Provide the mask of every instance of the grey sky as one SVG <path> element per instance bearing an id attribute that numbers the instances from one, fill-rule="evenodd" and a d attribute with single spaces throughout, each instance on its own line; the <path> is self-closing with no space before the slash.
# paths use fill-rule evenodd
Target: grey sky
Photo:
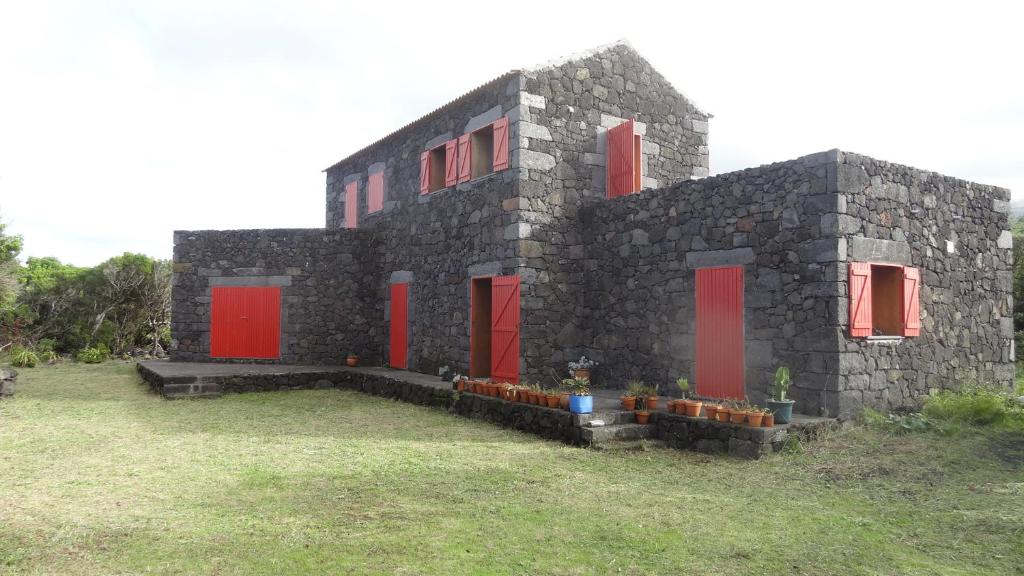
<path id="1" fill-rule="evenodd" d="M 443 20 L 436 3 L 392 4 L 378 1 L 356 8 L 336 2 L 4 2 L 0 8 L 0 211 L 12 231 L 25 235 L 26 256 L 52 255 L 79 265 L 90 265 L 127 250 L 169 258 L 173 229 L 323 226 L 323 167 L 499 74 L 625 38 L 686 95 L 715 116 L 710 127 L 712 173 L 730 171 L 836 147 L 1015 190 L 1015 199 L 1024 199 L 1024 82 L 1019 10 L 1010 3 L 871 3 L 587 2 L 583 11 L 566 2 L 518 2 L 514 5 L 448 1 Z"/>

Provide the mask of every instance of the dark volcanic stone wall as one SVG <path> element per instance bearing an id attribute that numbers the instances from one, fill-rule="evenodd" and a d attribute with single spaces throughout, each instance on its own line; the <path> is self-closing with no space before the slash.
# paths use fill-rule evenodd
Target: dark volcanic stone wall
<path id="1" fill-rule="evenodd" d="M 583 298 L 584 239 L 578 224 L 579 208 L 589 198 L 605 200 L 605 131 L 633 117 L 643 141 L 642 168 L 644 188 L 655 188 L 708 174 L 708 115 L 695 107 L 628 45 L 620 44 L 551 65 L 524 72 L 525 82 L 517 134 L 520 147 L 516 160 L 521 167 L 518 220 L 523 228 L 521 247 L 523 286 L 523 309 L 522 344 L 530 379 L 549 382 L 552 366 L 561 374 L 567 361 L 580 355 L 584 345 L 580 319 L 587 305 Z"/>
<path id="2" fill-rule="evenodd" d="M 695 381 L 695 268 L 741 264 L 744 269 L 746 383 L 751 400 L 762 404 L 770 389 L 774 367 L 784 364 L 792 369 L 796 378 L 791 393 L 801 412 L 816 414 L 838 404 L 833 372 L 837 343 L 836 328 L 838 239 L 821 232 L 822 215 L 835 212 L 838 195 L 828 190 L 832 153 L 822 153 L 795 160 L 688 182 L 613 200 L 596 200 L 588 203 L 579 215 L 584 247 L 584 351 L 603 362 L 596 374 L 600 385 L 622 388 L 633 377 L 668 388 L 681 375 Z"/>
<path id="3" fill-rule="evenodd" d="M 281 363 L 340 364 L 348 352 L 357 352 L 368 364 L 379 364 L 386 337 L 385 327 L 379 319 L 380 302 L 376 287 L 379 265 L 372 235 L 364 231 L 307 229 L 281 229 L 277 230 L 175 231 L 173 288 L 172 293 L 172 360 L 209 361 L 210 286 L 281 286 Z"/>
<path id="4" fill-rule="evenodd" d="M 848 318 L 847 299 L 840 299 L 840 331 L 841 405 L 843 413 L 852 413 L 862 405 L 884 409 L 913 405 L 933 389 L 953 388 L 970 383 L 995 384 L 1011 388 L 1014 375 L 1012 297 L 1012 238 L 1009 228 L 1009 190 L 983 185 L 845 152 L 839 170 L 839 184 L 846 210 L 829 217 L 830 227 L 845 240 L 850 262 L 884 262 L 914 266 L 921 270 L 921 336 L 884 341 L 847 338 Z M 839 269 L 844 295 L 847 288 L 847 268 Z"/>

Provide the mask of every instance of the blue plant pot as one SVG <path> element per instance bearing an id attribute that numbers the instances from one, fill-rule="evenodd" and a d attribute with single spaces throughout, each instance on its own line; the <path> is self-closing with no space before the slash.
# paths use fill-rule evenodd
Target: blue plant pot
<path id="1" fill-rule="evenodd" d="M 570 412 L 576 414 L 585 414 L 593 412 L 593 396 L 582 396 L 570 395 L 569 402 Z"/>
<path id="2" fill-rule="evenodd" d="M 791 400 L 780 400 L 770 399 L 767 403 L 770 410 L 774 413 L 776 424 L 785 424 L 789 423 L 792 417 L 793 408 L 795 401 Z"/>

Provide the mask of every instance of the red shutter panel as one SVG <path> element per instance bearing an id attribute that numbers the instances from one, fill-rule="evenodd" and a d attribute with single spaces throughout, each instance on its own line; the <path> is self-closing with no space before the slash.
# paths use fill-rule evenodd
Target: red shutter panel
<path id="1" fill-rule="evenodd" d="M 640 135 L 633 135 L 633 180 L 630 192 L 637 192 L 641 190 L 642 186 L 642 176 L 641 172 L 642 160 L 642 140 Z"/>
<path id="2" fill-rule="evenodd" d="M 510 165 L 509 150 L 509 123 L 507 117 L 503 117 L 492 124 L 493 132 L 493 148 L 492 167 L 495 172 L 502 170 L 508 169 Z"/>
<path id="3" fill-rule="evenodd" d="M 606 146 L 606 188 L 608 199 L 628 194 L 634 191 L 636 161 L 634 157 L 635 153 L 634 133 L 635 127 L 635 120 L 629 120 L 607 131 Z"/>
<path id="4" fill-rule="evenodd" d="M 384 177 L 383 172 L 369 174 L 368 189 L 368 212 L 374 212 L 382 210 L 383 206 L 383 199 Z"/>
<path id="5" fill-rule="evenodd" d="M 345 190 L 345 228 L 357 228 L 358 224 L 358 182 L 353 181 L 346 185 Z"/>
<path id="6" fill-rule="evenodd" d="M 502 276 L 492 278 L 491 345 L 491 377 L 493 381 L 519 383 L 520 305 L 519 276 Z"/>
<path id="7" fill-rule="evenodd" d="M 445 187 L 454 186 L 458 181 L 457 158 L 457 140 L 453 139 L 446 142 L 445 147 Z"/>
<path id="8" fill-rule="evenodd" d="M 430 151 L 425 151 L 421 153 L 420 193 L 425 194 L 429 193 L 430 175 Z"/>
<path id="9" fill-rule="evenodd" d="M 280 287 L 212 287 L 211 295 L 210 357 L 215 358 L 260 358 L 271 359 L 280 357 Z"/>
<path id="10" fill-rule="evenodd" d="M 867 337 L 872 335 L 872 303 L 871 280 L 871 265 L 867 263 L 849 263 L 849 324 L 851 337 Z"/>
<path id="11" fill-rule="evenodd" d="M 408 333 L 408 283 L 403 283 L 391 284 L 390 349 L 390 367 L 407 369 Z"/>
<path id="12" fill-rule="evenodd" d="M 903 336 L 919 336 L 921 324 L 920 321 L 920 306 L 919 302 L 920 282 L 920 274 L 919 269 L 910 267 L 904 267 L 903 270 Z"/>
<path id="13" fill-rule="evenodd" d="M 745 397 L 744 314 L 744 275 L 742 267 L 697 269 L 695 273 L 696 326 L 696 393 L 703 397 L 740 399 Z"/>
<path id="14" fill-rule="evenodd" d="M 457 161 L 458 167 L 458 183 L 466 182 L 472 179 L 472 169 L 471 134 L 466 134 L 458 138 L 458 157 Z"/>

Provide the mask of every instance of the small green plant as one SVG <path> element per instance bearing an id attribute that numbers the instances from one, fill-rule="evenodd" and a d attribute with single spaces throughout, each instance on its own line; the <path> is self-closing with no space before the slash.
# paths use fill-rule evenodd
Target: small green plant
<path id="1" fill-rule="evenodd" d="M 80 351 L 77 355 L 78 361 L 89 364 L 98 364 L 104 362 L 108 357 L 108 353 L 104 351 L 105 345 L 102 349 L 101 345 L 94 347 L 88 347 Z"/>
<path id="2" fill-rule="evenodd" d="M 915 432 L 924 432 L 934 430 L 941 431 L 945 430 L 934 421 L 923 414 L 918 412 L 913 412 L 901 414 L 897 413 L 883 413 L 870 409 L 865 409 L 862 415 L 863 420 L 869 425 L 897 434 L 903 434 Z"/>
<path id="3" fill-rule="evenodd" d="M 10 356 L 11 365 L 16 367 L 31 368 L 36 366 L 39 361 L 38 355 L 32 350 L 28 348 L 20 346 L 17 346 L 12 349 Z"/>
<path id="4" fill-rule="evenodd" d="M 573 378 L 566 378 L 561 381 L 561 385 L 565 388 L 571 391 L 572 394 L 576 396 L 590 396 L 590 381 L 586 378 Z"/>
<path id="5" fill-rule="evenodd" d="M 35 346 L 35 350 L 41 355 L 48 352 L 55 352 L 57 343 L 57 341 L 53 339 L 49 338 L 42 338 L 37 342 Z"/>
<path id="6" fill-rule="evenodd" d="M 676 384 L 680 391 L 682 398 L 690 398 L 690 385 L 688 379 L 684 377 L 677 378 Z"/>
<path id="7" fill-rule="evenodd" d="M 51 350 L 44 351 L 40 351 L 39 356 L 40 360 L 48 364 L 53 364 L 59 361 L 60 357 L 55 351 Z"/>
<path id="8" fill-rule="evenodd" d="M 791 384 L 789 367 L 781 366 L 775 371 L 775 394 L 776 400 L 782 401 L 786 400 L 786 395 Z"/>
<path id="9" fill-rule="evenodd" d="M 628 387 L 625 396 L 637 397 L 638 398 L 646 394 L 646 388 L 642 381 L 638 380 L 632 380 L 628 383 Z"/>
<path id="10" fill-rule="evenodd" d="M 1024 430 L 1024 408 L 1009 394 L 1003 390 L 983 386 L 971 385 L 956 391 L 943 390 L 925 400 L 923 414 L 931 419 L 948 423 L 952 425 L 983 426 Z"/>

